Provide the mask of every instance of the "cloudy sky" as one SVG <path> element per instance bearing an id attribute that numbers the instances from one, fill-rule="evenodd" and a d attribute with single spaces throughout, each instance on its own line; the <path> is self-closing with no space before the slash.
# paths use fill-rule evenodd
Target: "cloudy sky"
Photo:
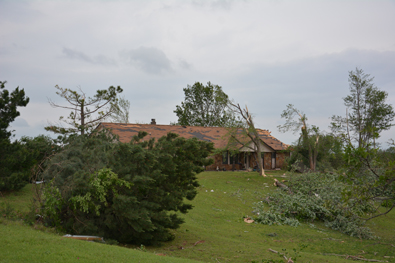
<path id="1" fill-rule="evenodd" d="M 307 115 L 310 122 L 327 131 L 331 115 L 344 115 L 346 110 L 342 98 L 349 94 L 348 72 L 358 67 L 375 78 L 374 84 L 389 94 L 387 102 L 395 106 L 395 1 L 286 1 L 280 0 L 254 1 L 250 0 L 240 1 L 223 0 L 211 1 L 109 1 L 44 1 L 12 1 L 0 0 L 0 80 L 7 80 L 6 89 L 24 88 L 30 102 L 27 107 L 20 110 L 21 114 L 12 125 L 18 139 L 21 135 L 34 136 L 47 133 L 43 127 L 58 119 L 60 115 L 69 115 L 67 110 L 50 108 L 48 97 L 59 104 L 67 105 L 55 93 L 55 85 L 72 89 L 80 87 L 88 94 L 94 94 L 96 90 L 120 85 L 124 90 L 123 95 L 131 102 L 130 117 L 131 122 L 148 123 L 154 117 L 159 125 L 177 121 L 174 111 L 184 98 L 183 88 L 196 82 L 219 84 L 233 100 L 247 106 L 254 115 L 257 126 L 272 131 L 272 135 L 287 143 L 291 143 L 296 139 L 296 135 L 278 132 L 277 126 L 284 123 L 281 113 L 290 102 Z M 395 138 L 395 128 L 382 133 L 381 141 L 384 145 L 389 138 Z"/>

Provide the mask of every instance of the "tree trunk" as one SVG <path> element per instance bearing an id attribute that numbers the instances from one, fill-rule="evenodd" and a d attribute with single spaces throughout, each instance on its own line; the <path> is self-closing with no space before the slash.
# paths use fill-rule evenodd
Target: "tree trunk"
<path id="1" fill-rule="evenodd" d="M 81 135 L 84 135 L 85 122 L 84 107 L 84 101 L 82 101 L 81 104 L 81 128 L 80 126 L 81 130 Z"/>
<path id="2" fill-rule="evenodd" d="M 258 136 L 256 133 L 256 139 L 258 139 L 258 141 L 254 141 L 255 145 L 256 143 L 257 153 L 256 151 L 258 166 L 260 171 L 260 175 L 266 177 L 266 173 L 265 175 L 264 169 L 262 157 L 261 155 L 262 153 L 260 141 Z"/>

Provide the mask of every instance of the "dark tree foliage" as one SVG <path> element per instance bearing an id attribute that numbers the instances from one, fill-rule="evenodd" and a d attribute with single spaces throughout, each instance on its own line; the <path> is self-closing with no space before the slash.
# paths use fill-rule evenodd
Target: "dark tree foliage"
<path id="1" fill-rule="evenodd" d="M 211 84 L 209 81 L 206 86 L 201 83 L 197 82 L 192 86 L 189 85 L 183 89 L 185 96 L 185 101 L 181 102 L 181 106 L 177 105 L 175 112 L 178 118 L 177 125 L 214 127 L 232 127 L 238 123 L 232 111 L 230 111 L 228 107 L 229 103 L 229 99 L 228 95 L 224 93 L 221 86 Z"/>
<path id="2" fill-rule="evenodd" d="M 23 89 L 19 90 L 18 86 L 14 91 L 10 92 L 4 88 L 7 81 L 1 82 L 0 80 L 0 191 L 7 190 L 16 190 L 22 188 L 27 182 L 29 176 L 28 173 L 28 158 L 25 151 L 18 142 L 11 142 L 12 132 L 7 130 L 11 124 L 20 114 L 16 107 L 23 107 L 27 105 L 29 101 L 29 98 L 25 97 L 25 93 Z"/>
<path id="3" fill-rule="evenodd" d="M 31 167 L 30 172 L 30 176 L 31 180 L 36 181 L 42 181 L 42 173 L 45 169 L 48 161 L 52 157 L 62 149 L 62 142 L 58 139 L 54 139 L 48 136 L 40 135 L 35 137 L 31 137 L 23 136 L 19 141 L 20 145 L 24 148 L 30 159 L 30 163 Z"/>
<path id="4" fill-rule="evenodd" d="M 33 161 L 27 150 L 21 146 L 19 142 L 17 141 L 11 143 L 9 140 L 5 139 L 0 141 L 0 191 L 18 190 L 25 186 L 28 182 L 30 175 L 30 169 L 33 164 Z"/>
<path id="5" fill-rule="evenodd" d="M 47 189 L 51 194 L 47 196 L 58 196 L 58 198 L 46 198 L 46 213 L 48 222 L 57 223 L 69 233 L 76 234 L 98 235 L 124 243 L 145 244 L 154 244 L 174 238 L 168 230 L 178 228 L 183 221 L 176 212 L 186 213 L 193 206 L 184 202 L 185 198 L 191 200 L 196 196 L 198 184 L 196 174 L 203 171 L 205 165 L 211 164 L 212 160 L 207 158 L 213 149 L 212 143 L 178 137 L 178 135 L 170 133 L 156 141 L 152 139 L 148 141 L 143 141 L 145 133 L 141 133 L 129 143 L 114 143 L 115 138 L 105 133 L 101 133 L 90 137 L 80 136 L 66 146 L 64 150 L 52 159 L 44 175 L 47 180 L 52 180 Z M 112 178 L 110 183 L 102 183 L 103 187 L 97 187 L 99 179 L 103 181 Z M 105 170 L 108 176 L 102 176 Z M 103 189 L 107 187 L 108 191 Z"/>
<path id="6" fill-rule="evenodd" d="M 24 137 L 12 143 L 6 140 L 0 142 L 1 151 L 7 152 L 0 160 L 0 171 L 1 175 L 9 175 L 0 177 L 0 190 L 17 190 L 23 187 L 30 181 L 38 181 L 42 180 L 42 171 L 46 168 L 46 163 L 50 157 L 61 150 L 58 141 L 43 135 L 32 138 L 28 137 Z"/>
<path id="7" fill-rule="evenodd" d="M 13 91 L 11 93 L 7 90 L 5 88 L 6 81 L 0 81 L 0 140 L 7 139 L 11 138 L 11 131 L 7 131 L 11 122 L 13 122 L 20 114 L 16 107 L 24 107 L 29 103 L 29 98 L 25 97 L 24 89 L 19 90 L 19 86 Z"/>

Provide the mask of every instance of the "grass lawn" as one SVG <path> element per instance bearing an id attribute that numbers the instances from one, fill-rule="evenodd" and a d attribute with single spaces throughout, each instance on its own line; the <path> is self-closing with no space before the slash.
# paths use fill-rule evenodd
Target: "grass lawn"
<path id="1" fill-rule="evenodd" d="M 243 221 L 243 216 L 252 216 L 253 203 L 262 200 L 268 192 L 277 190 L 273 183 L 273 177 L 262 177 L 254 172 L 203 172 L 197 176 L 201 185 L 198 190 L 198 195 L 191 203 L 194 207 L 188 214 L 184 215 L 185 221 L 181 228 L 173 231 L 176 237 L 174 241 L 165 243 L 159 247 L 147 247 L 147 252 L 138 251 L 131 246 L 113 246 L 74 240 L 67 240 L 58 235 L 44 231 L 39 231 L 18 222 L 13 222 L 0 218 L 0 262 L 47 262 L 51 261 L 68 262 L 82 261 L 89 262 L 190 262 L 194 260 L 206 262 L 250 262 L 254 260 L 260 263 L 262 259 L 280 259 L 277 254 L 269 252 L 269 248 L 286 253 L 294 259 L 296 249 L 300 256 L 296 262 L 349 262 L 350 259 L 329 254 L 360 256 L 370 259 L 375 259 L 395 263 L 395 211 L 371 221 L 369 225 L 380 239 L 370 240 L 359 240 L 329 229 L 317 222 L 305 223 L 298 227 L 284 226 L 269 226 L 258 224 L 248 224 Z M 31 197 L 31 186 L 27 186 L 20 192 L 12 193 L 0 198 L 0 206 L 6 200 L 20 211 L 27 211 L 29 207 L 29 201 Z M 268 172 L 267 174 L 277 177 L 284 175 L 282 171 Z M 301 245 L 307 245 L 306 249 L 300 250 Z M 156 256 L 160 254 L 166 256 Z"/>
<path id="2" fill-rule="evenodd" d="M 252 172 L 204 172 L 199 175 L 200 187 L 196 198 L 191 202 L 195 207 L 184 217 L 187 222 L 174 232 L 176 239 L 158 248 L 148 248 L 149 251 L 154 251 L 173 256 L 195 259 L 207 262 L 250 262 L 254 260 L 259 262 L 263 259 L 279 259 L 278 255 L 268 251 L 269 248 L 279 251 L 286 250 L 292 258 L 295 254 L 293 249 L 297 249 L 301 256 L 297 262 L 349 262 L 349 260 L 336 256 L 323 254 L 360 255 L 366 258 L 395 262 L 395 211 L 368 224 L 381 239 L 375 240 L 359 240 L 329 229 L 320 223 L 303 223 L 300 227 L 282 226 L 270 226 L 258 224 L 248 224 L 243 221 L 243 216 L 251 216 L 253 203 L 262 200 L 270 190 L 275 192 L 276 188 L 273 184 L 273 177 L 262 177 Z M 266 173 L 275 177 L 281 176 L 285 172 L 279 171 L 271 172 Z M 300 252 L 300 244 L 309 246 Z M 393 258 L 383 258 L 388 256 Z"/>

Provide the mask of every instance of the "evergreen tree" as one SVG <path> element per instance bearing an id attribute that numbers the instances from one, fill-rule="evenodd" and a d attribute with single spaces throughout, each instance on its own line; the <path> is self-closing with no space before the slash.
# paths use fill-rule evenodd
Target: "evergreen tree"
<path id="1" fill-rule="evenodd" d="M 115 138 L 105 133 L 101 133 L 96 136 L 80 136 L 66 146 L 64 150 L 53 158 L 44 174 L 45 178 L 53 183 L 48 184 L 44 213 L 50 222 L 56 223 L 68 232 L 74 234 L 98 235 L 117 240 L 122 243 L 151 244 L 169 240 L 173 238 L 168 229 L 177 229 L 183 221 L 176 212 L 186 213 L 193 206 L 184 202 L 185 198 L 191 200 L 196 196 L 198 184 L 196 174 L 204 170 L 203 166 L 211 164 L 212 160 L 207 158 L 213 148 L 212 144 L 194 139 L 185 139 L 171 133 L 157 140 L 142 141 L 146 133 L 141 133 L 129 143 L 114 143 Z"/>
<path id="2" fill-rule="evenodd" d="M 19 142 L 11 142 L 12 132 L 8 130 L 10 125 L 20 114 L 16 107 L 23 107 L 27 105 L 29 101 L 29 98 L 25 97 L 25 93 L 23 89 L 19 90 L 19 87 L 10 93 L 5 87 L 6 81 L 2 82 L 0 80 L 0 191 L 7 190 L 16 190 L 22 188 L 27 182 L 29 175 L 28 170 L 29 166 L 26 161 L 27 157 L 25 150 L 21 148 Z"/>
<path id="3" fill-rule="evenodd" d="M 0 81 L 0 140 L 7 139 L 11 138 L 11 131 L 7 131 L 11 122 L 13 122 L 20 114 L 16 107 L 24 107 L 29 103 L 29 98 L 25 97 L 24 89 L 19 90 L 19 86 L 11 93 L 7 90 L 5 88 L 6 81 Z"/>
<path id="4" fill-rule="evenodd" d="M 117 94 L 123 92 L 120 86 L 117 87 L 111 86 L 106 90 L 97 90 L 95 95 L 92 97 L 88 97 L 80 88 L 79 92 L 66 88 L 62 88 L 57 85 L 54 87 L 58 90 L 56 93 L 67 101 L 70 105 L 65 106 L 59 105 L 50 100 L 49 101 L 50 105 L 55 108 L 62 108 L 72 110 L 67 118 L 60 116 L 59 120 L 73 127 L 64 128 L 61 124 L 53 125 L 55 124 L 45 127 L 46 130 L 61 134 L 75 134 L 79 132 L 82 135 L 93 130 L 101 121 L 106 119 L 114 113 L 120 111 L 118 104 Z"/>

